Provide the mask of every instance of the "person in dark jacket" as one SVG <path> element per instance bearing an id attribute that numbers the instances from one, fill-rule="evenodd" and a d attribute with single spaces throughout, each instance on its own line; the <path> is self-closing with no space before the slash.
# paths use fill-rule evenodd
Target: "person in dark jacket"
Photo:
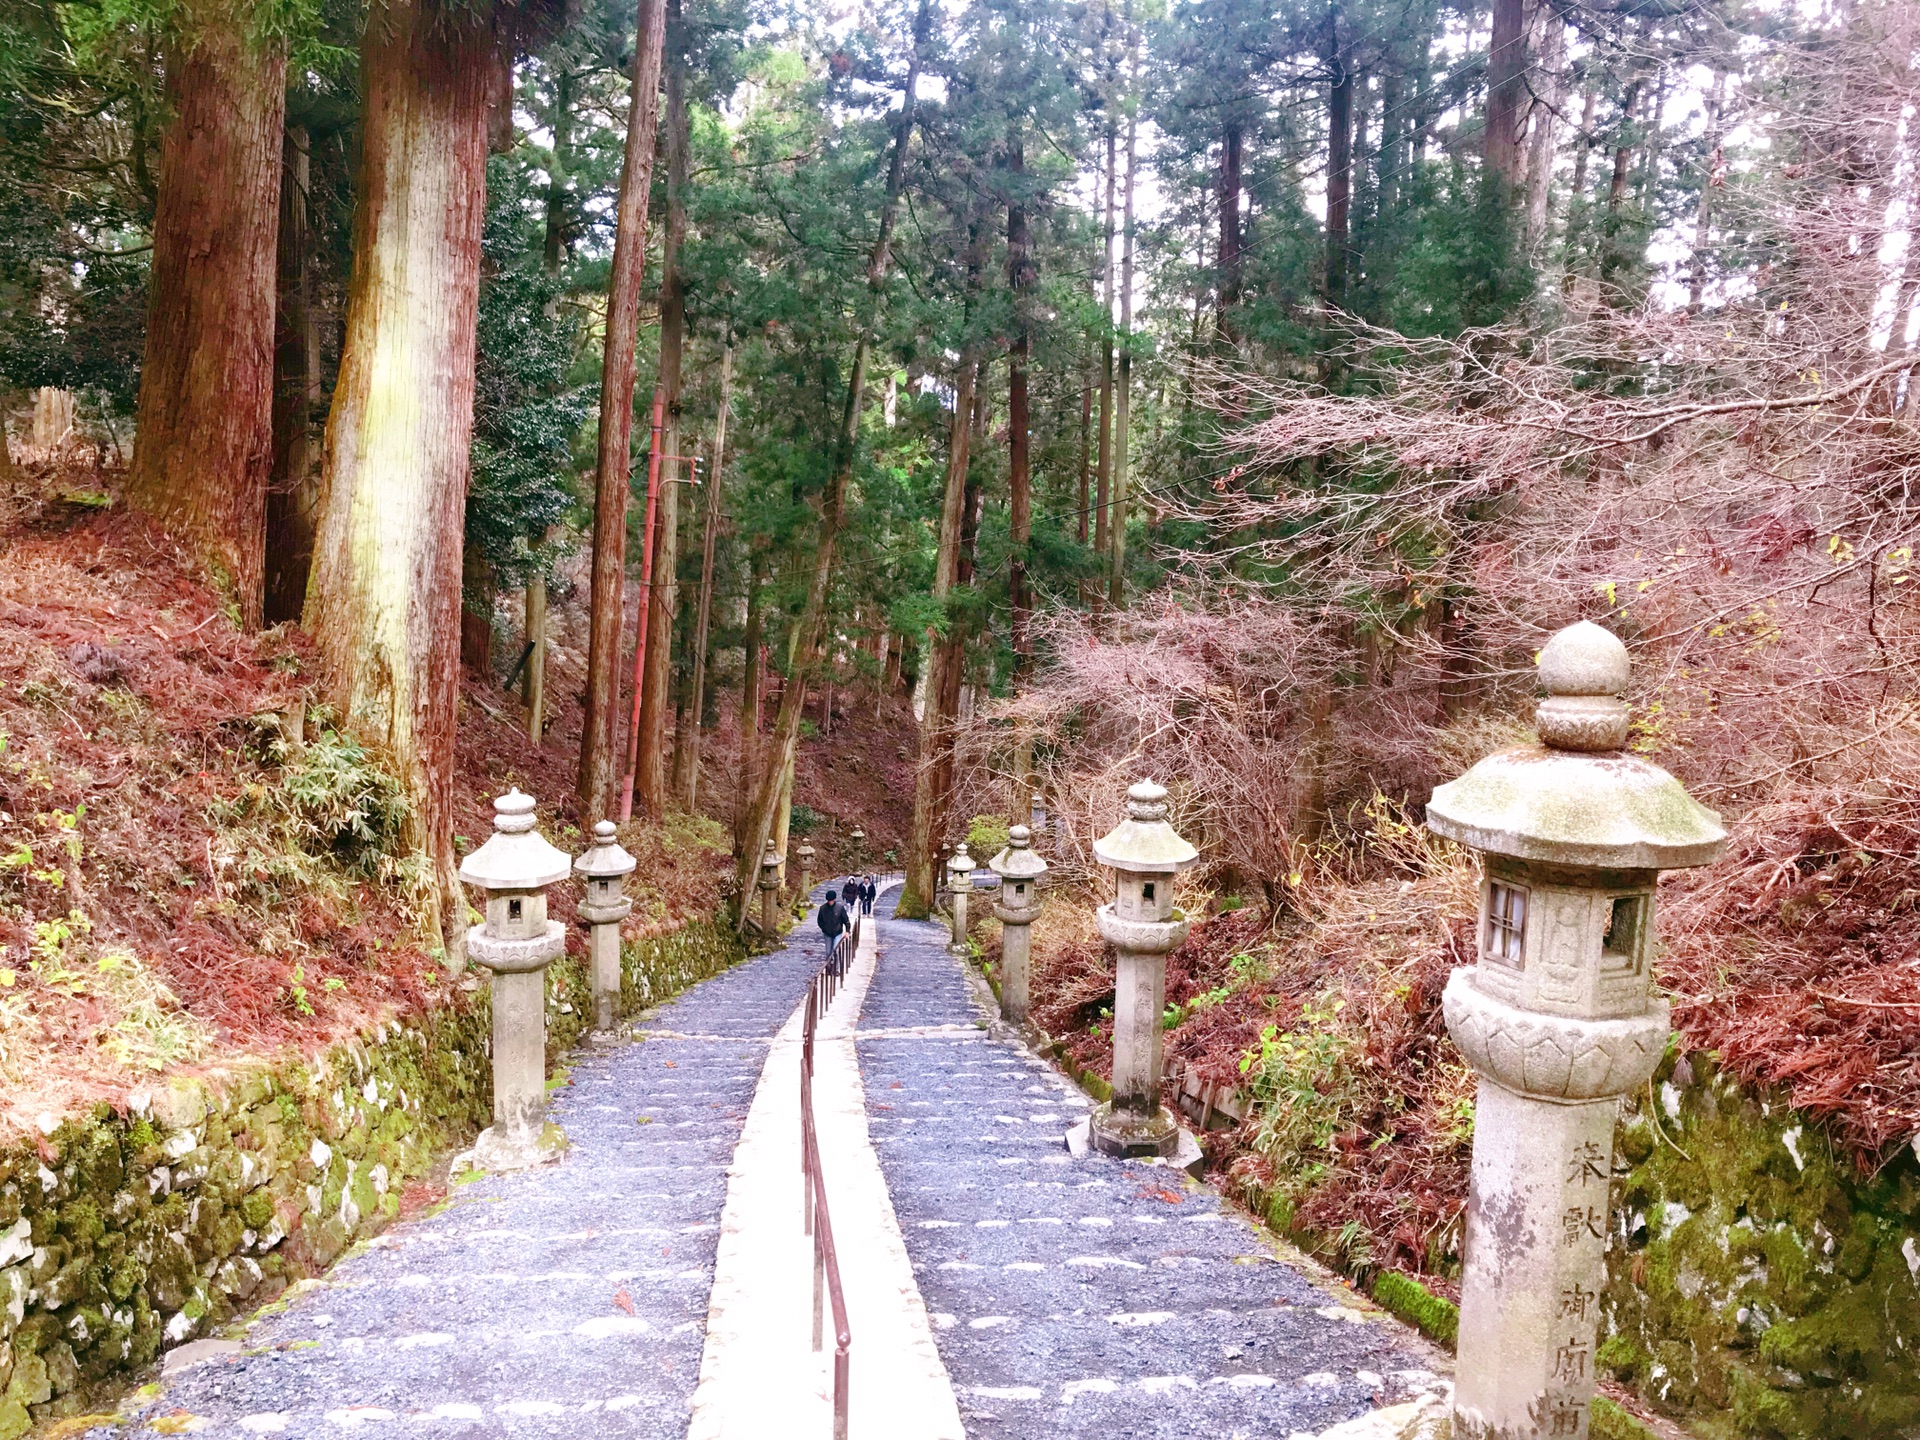
<path id="1" fill-rule="evenodd" d="M 873 876 L 869 874 L 863 878 L 860 889 L 860 898 L 863 914 L 870 915 L 872 911 L 872 906 L 877 894 L 877 885 Z"/>
<path id="2" fill-rule="evenodd" d="M 836 889 L 828 889 L 817 914 L 817 922 L 824 938 L 825 957 L 831 960 L 836 945 L 851 925 L 851 918 L 846 907 L 839 902 Z M 847 888 L 851 896 L 851 886 Z"/>

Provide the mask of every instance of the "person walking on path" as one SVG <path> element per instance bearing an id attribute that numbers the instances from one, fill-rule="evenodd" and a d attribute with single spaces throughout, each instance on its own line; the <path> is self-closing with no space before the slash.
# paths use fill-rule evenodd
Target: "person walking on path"
<path id="1" fill-rule="evenodd" d="M 850 928 L 851 918 L 847 909 L 838 900 L 838 892 L 834 889 L 828 889 L 817 913 L 817 922 L 824 937 L 825 958 L 832 962 L 841 937 Z M 845 888 L 849 897 L 853 896 L 853 887 L 851 883 Z"/>
<path id="2" fill-rule="evenodd" d="M 863 877 L 859 889 L 859 898 L 863 915 L 871 915 L 874 901 L 877 893 L 877 887 L 874 877 L 870 874 Z"/>

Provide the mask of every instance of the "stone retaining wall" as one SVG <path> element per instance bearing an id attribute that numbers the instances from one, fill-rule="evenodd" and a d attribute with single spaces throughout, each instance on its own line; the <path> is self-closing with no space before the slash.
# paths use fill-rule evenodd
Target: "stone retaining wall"
<path id="1" fill-rule="evenodd" d="M 1600 1363 L 1665 1409 L 1693 1421 L 1705 1433 L 1838 1440 L 1890 1440 L 1920 1433 L 1920 1157 L 1908 1146 L 1870 1178 L 1833 1151 L 1820 1131 L 1776 1097 L 1756 1094 L 1719 1073 L 1710 1055 L 1669 1056 L 1650 1086 L 1631 1099 L 1616 1135 L 1616 1152 L 1628 1172 L 1616 1181 Z"/>
<path id="2" fill-rule="evenodd" d="M 379 1230 L 399 1212 L 403 1185 L 426 1172 L 436 1156 L 469 1140 L 490 1118 L 489 1009 L 484 985 L 413 1021 L 390 1021 L 316 1059 L 213 1080 L 175 1079 L 126 1116 L 104 1106 L 0 1152 L 0 1440 L 17 1440 L 34 1420 L 80 1411 L 90 1386 L 140 1365 L 325 1266 L 346 1246 Z M 702 923 L 623 946 L 623 1011 L 648 1009 L 740 959 L 743 952 L 726 924 Z M 585 967 L 571 955 L 550 968 L 549 1061 L 579 1039 L 592 1013 Z"/>

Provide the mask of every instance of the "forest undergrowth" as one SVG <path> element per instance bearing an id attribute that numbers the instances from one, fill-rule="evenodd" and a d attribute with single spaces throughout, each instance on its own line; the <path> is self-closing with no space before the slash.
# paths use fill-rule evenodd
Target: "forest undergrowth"
<path id="1" fill-rule="evenodd" d="M 295 626 L 244 634 L 158 530 L 117 503 L 118 471 L 68 468 L 24 473 L 0 500 L 0 1138 L 27 1132 L 90 1102 L 115 1104 L 178 1073 L 219 1071 L 296 1051 L 309 1056 L 387 1018 L 419 1013 L 458 984 L 423 937 L 423 875 L 400 841 L 406 798 L 378 760 L 306 699 L 314 676 L 312 651 Z M 529 744 L 519 703 L 490 677 L 465 675 L 455 778 L 456 846 L 467 849 L 491 833 L 491 798 L 513 784 L 537 796 L 547 837 L 572 852 L 585 845 L 572 798 L 582 683 L 579 654 L 557 645 L 550 663 L 551 720 L 544 745 Z M 725 725 L 708 742 L 708 815 L 625 826 L 621 839 L 638 860 L 630 935 L 717 913 L 731 877 L 726 826 L 737 741 Z M 823 874 L 844 860 L 836 838 L 864 821 L 877 851 L 898 843 L 906 818 L 886 808 L 900 788 L 899 736 L 887 715 L 842 716 L 831 735 L 803 746 L 799 781 Z M 572 883 L 554 888 L 554 916 L 572 919 Z"/>

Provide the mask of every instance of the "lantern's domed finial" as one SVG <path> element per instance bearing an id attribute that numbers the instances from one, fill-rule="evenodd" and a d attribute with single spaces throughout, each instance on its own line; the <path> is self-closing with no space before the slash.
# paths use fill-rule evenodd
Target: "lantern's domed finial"
<path id="1" fill-rule="evenodd" d="M 1580 752 L 1599 752 L 1623 749 L 1629 734 L 1629 712 L 1623 697 L 1630 680 L 1631 664 L 1627 649 L 1616 635 L 1591 621 L 1581 621 L 1556 633 L 1539 654 L 1539 674 L 1548 698 L 1539 703 L 1535 723 L 1542 744 L 1552 749 Z"/>

